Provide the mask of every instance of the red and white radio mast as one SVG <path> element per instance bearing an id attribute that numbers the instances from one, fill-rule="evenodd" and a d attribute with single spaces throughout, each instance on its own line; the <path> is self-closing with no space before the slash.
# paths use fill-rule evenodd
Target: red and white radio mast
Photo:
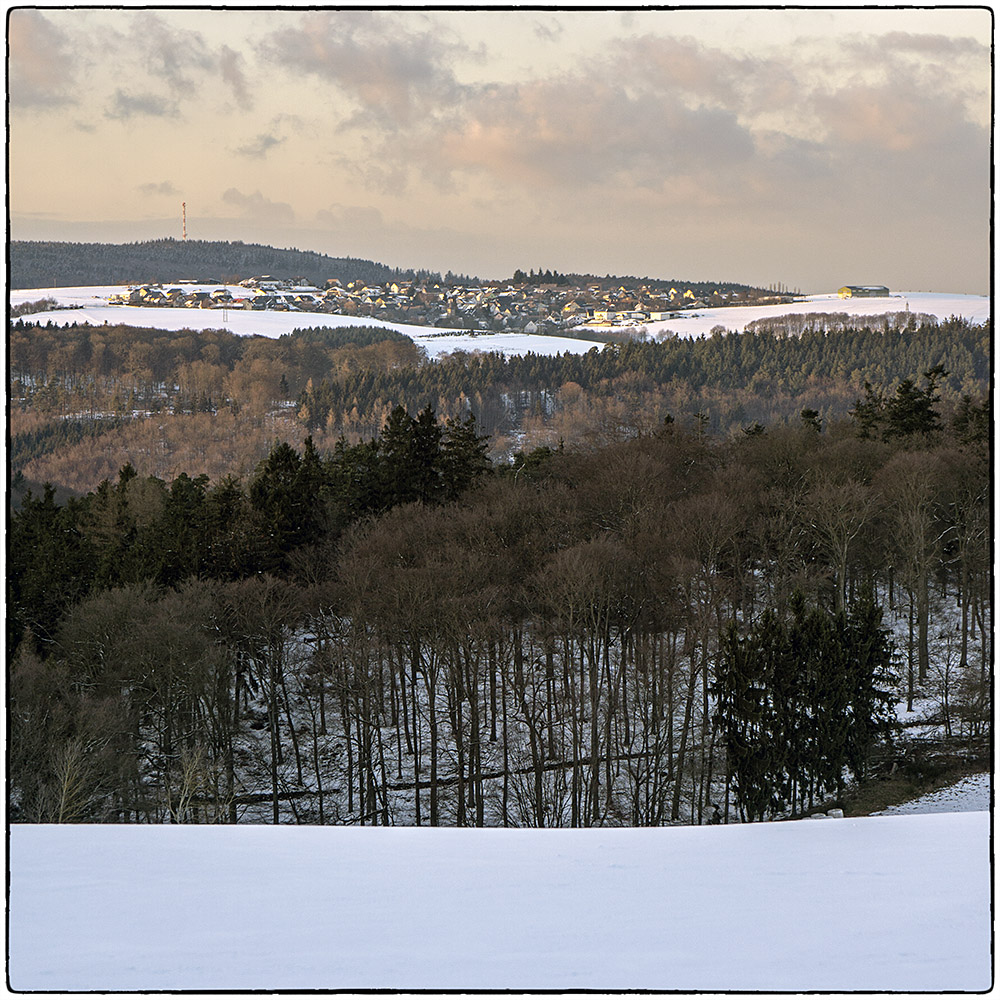
<path id="1" fill-rule="evenodd" d="M 186 240 L 186 202 L 182 202 L 182 240 Z"/>

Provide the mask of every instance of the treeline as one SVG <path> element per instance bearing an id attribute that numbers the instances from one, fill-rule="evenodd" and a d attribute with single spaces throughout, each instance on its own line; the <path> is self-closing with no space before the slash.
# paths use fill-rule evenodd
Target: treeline
<path id="1" fill-rule="evenodd" d="M 220 478 L 230 472 L 249 473 L 278 435 L 300 446 L 310 432 L 320 448 L 331 449 L 341 435 L 353 444 L 376 436 L 396 404 L 415 412 L 429 405 L 442 416 L 462 420 L 471 414 L 490 439 L 492 457 L 508 457 L 518 450 L 560 444 L 598 446 L 655 430 L 669 413 L 682 424 L 722 435 L 796 420 L 802 408 L 816 409 L 821 422 L 845 417 L 867 382 L 887 386 L 942 364 L 950 372 L 939 385 L 947 412 L 965 395 L 980 399 L 988 386 L 990 329 L 955 320 L 893 329 L 806 330 L 799 336 L 717 334 L 693 340 L 630 341 L 580 355 L 511 357 L 458 353 L 429 364 L 412 341 L 384 327 L 302 330 L 276 340 L 237 337 L 222 331 L 159 331 L 120 327 L 30 327 L 16 321 L 10 331 L 11 467 L 37 484 L 47 481 L 84 492 L 129 462 L 141 473 L 171 478 L 183 471 Z M 63 426 L 66 416 L 91 427 L 70 433 Z"/>
<path id="2" fill-rule="evenodd" d="M 891 704 L 898 695 L 934 697 L 946 731 L 970 740 L 988 731 L 991 610 L 989 431 L 987 403 L 967 401 L 964 419 L 942 419 L 936 373 L 898 392 L 871 390 L 886 418 L 871 428 L 852 420 L 821 425 L 814 410 L 796 423 L 723 438 L 666 421 L 657 431 L 600 449 L 540 449 L 491 468 L 476 426 L 395 411 L 377 440 L 328 453 L 277 445 L 248 482 L 142 478 L 129 469 L 85 498 L 58 505 L 50 494 L 28 500 L 11 521 L 9 575 L 11 816 L 17 821 L 240 821 L 565 826 L 689 822 L 799 814 L 877 768 L 893 725 Z"/>
<path id="3" fill-rule="evenodd" d="M 123 420 L 115 417 L 110 418 L 66 419 L 46 422 L 10 436 L 8 442 L 8 457 L 16 479 L 25 464 L 49 452 L 75 444 L 87 438 L 95 438 L 121 427 Z"/>
<path id="4" fill-rule="evenodd" d="M 135 410 L 185 412 L 214 411 L 224 406 L 248 406 L 259 411 L 296 397 L 313 380 L 339 376 L 354 370 L 376 371 L 402 365 L 418 365 L 424 354 L 411 338 L 385 327 L 348 326 L 329 329 L 305 328 L 277 338 L 237 336 L 225 330 L 171 331 L 126 326 L 30 325 L 18 320 L 9 327 L 9 374 L 12 403 L 50 413 L 129 414 Z"/>
<path id="5" fill-rule="evenodd" d="M 10 287 L 16 289 L 70 286 L 162 282 L 175 282 L 182 279 L 213 281 L 234 281 L 265 274 L 281 277 L 302 277 L 320 286 L 329 278 L 337 278 L 343 283 L 359 280 L 374 284 L 405 280 L 441 279 L 440 275 L 424 270 L 398 269 L 368 260 L 349 257 L 332 257 L 314 252 L 229 241 L 178 240 L 169 238 L 124 244 L 82 243 L 43 241 L 13 241 L 8 244 Z"/>
<path id="6" fill-rule="evenodd" d="M 821 422 L 844 418 L 868 382 L 887 386 L 942 364 L 950 373 L 940 381 L 945 411 L 955 407 L 964 394 L 979 399 L 988 387 L 990 329 L 958 321 L 915 323 L 909 328 L 806 329 L 797 337 L 719 333 L 693 340 L 629 341 L 580 355 L 505 357 L 501 355 L 457 353 L 430 364 L 410 339 L 379 326 L 300 330 L 276 340 L 237 337 L 224 331 L 160 331 L 123 327 L 12 326 L 10 331 L 11 467 L 39 485 L 46 480 L 84 492 L 129 462 L 141 473 L 171 478 L 183 471 L 218 479 L 230 472 L 249 473 L 278 435 L 300 447 L 308 433 L 327 450 L 343 435 L 351 444 L 377 436 L 395 405 L 415 413 L 430 404 L 440 416 L 463 420 L 471 414 L 490 439 L 493 458 L 508 457 L 520 449 L 581 443 L 597 446 L 654 431 L 669 413 L 681 424 L 722 435 L 797 420 L 802 408 L 816 409 Z"/>
<path id="7" fill-rule="evenodd" d="M 930 322 L 909 329 L 857 327 L 829 332 L 807 329 L 794 339 L 767 334 L 716 333 L 709 337 L 655 341 L 631 340 L 578 354 L 510 356 L 457 352 L 432 364 L 381 371 L 363 371 L 316 383 L 299 397 L 299 412 L 307 428 L 351 432 L 370 410 L 378 413 L 388 399 L 415 408 L 429 401 L 445 412 L 458 405 L 470 407 L 484 431 L 498 437 L 534 427 L 538 416 L 565 440 L 575 440 L 573 427 L 602 429 L 610 440 L 656 427 L 668 413 L 705 416 L 708 430 L 725 434 L 748 425 L 794 419 L 806 404 L 827 420 L 845 417 L 866 381 L 883 385 L 941 365 L 950 373 L 941 384 L 947 398 L 984 394 L 990 378 L 990 329 L 954 319 L 942 323 Z"/>
<path id="8" fill-rule="evenodd" d="M 146 475 L 171 478 L 181 472 L 220 478 L 229 473 L 246 474 L 265 456 L 277 436 L 301 445 L 307 434 L 296 421 L 295 395 L 305 390 L 313 379 L 420 363 L 424 353 L 410 338 L 382 327 L 305 328 L 276 339 L 237 336 L 225 331 L 168 331 L 120 326 L 32 326 L 17 322 L 10 327 L 9 350 L 10 402 L 9 457 L 13 478 L 12 502 L 19 502 L 25 485 L 53 482 L 57 487 L 85 493 L 129 463 Z M 389 402 L 377 417 L 376 434 L 394 407 Z M 332 447 L 337 436 L 317 435 L 323 445 Z"/>
<path id="9" fill-rule="evenodd" d="M 736 282 L 670 279 L 606 274 L 602 275 L 570 273 L 559 276 L 559 283 L 566 283 L 580 287 L 595 285 L 606 291 L 621 287 L 630 288 L 646 288 L 652 291 L 663 292 L 673 288 L 680 290 L 691 290 L 697 298 L 707 298 L 717 293 L 731 298 L 735 293 L 754 299 L 762 298 L 771 294 L 767 289 Z M 534 280 L 542 282 L 541 271 L 538 271 Z"/>

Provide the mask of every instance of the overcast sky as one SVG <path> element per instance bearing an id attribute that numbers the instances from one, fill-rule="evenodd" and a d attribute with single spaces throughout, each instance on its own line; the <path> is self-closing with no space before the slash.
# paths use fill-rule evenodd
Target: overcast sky
<path id="1" fill-rule="evenodd" d="M 501 279 L 520 267 L 698 280 L 727 280 L 828 292 L 845 283 L 886 283 L 895 289 L 987 293 L 989 286 L 991 19 L 986 9 L 579 11 L 42 10 L 16 9 L 9 16 L 9 195 L 12 238 L 115 242 L 181 236 L 181 203 L 186 201 L 188 238 L 241 240 Z"/>

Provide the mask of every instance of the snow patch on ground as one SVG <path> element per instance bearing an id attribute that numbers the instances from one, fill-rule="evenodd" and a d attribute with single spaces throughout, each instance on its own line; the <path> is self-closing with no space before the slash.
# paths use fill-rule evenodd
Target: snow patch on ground
<path id="1" fill-rule="evenodd" d="M 169 826 L 21 826 L 10 828 L 9 977 L 15 990 L 390 989 L 920 991 L 985 990 L 991 985 L 990 816 L 976 812 L 693 828 L 560 830 Z"/>
<path id="2" fill-rule="evenodd" d="M 945 813 L 979 811 L 987 811 L 991 809 L 991 776 L 987 774 L 978 774 L 964 778 L 952 785 L 908 802 L 891 806 L 882 811 L 872 815 Z"/>

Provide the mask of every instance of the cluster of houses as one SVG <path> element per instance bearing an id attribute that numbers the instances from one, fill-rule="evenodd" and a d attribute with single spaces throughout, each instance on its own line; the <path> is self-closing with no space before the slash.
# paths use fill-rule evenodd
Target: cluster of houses
<path id="1" fill-rule="evenodd" d="M 179 281 L 173 285 L 152 284 L 133 286 L 127 293 L 111 295 L 109 304 L 168 307 L 294 311 L 367 317 L 422 326 L 491 330 L 514 329 L 530 333 L 589 325 L 602 327 L 631 326 L 672 318 L 690 309 L 735 304 L 740 294 L 720 289 L 701 299 L 689 288 L 653 289 L 644 284 L 634 288 L 607 289 L 596 283 L 581 287 L 561 285 L 496 283 L 472 286 L 434 282 L 404 281 L 375 286 L 359 280 L 343 284 L 334 277 L 322 289 L 302 279 L 281 279 L 259 275 L 236 284 L 211 288 L 212 282 Z"/>

